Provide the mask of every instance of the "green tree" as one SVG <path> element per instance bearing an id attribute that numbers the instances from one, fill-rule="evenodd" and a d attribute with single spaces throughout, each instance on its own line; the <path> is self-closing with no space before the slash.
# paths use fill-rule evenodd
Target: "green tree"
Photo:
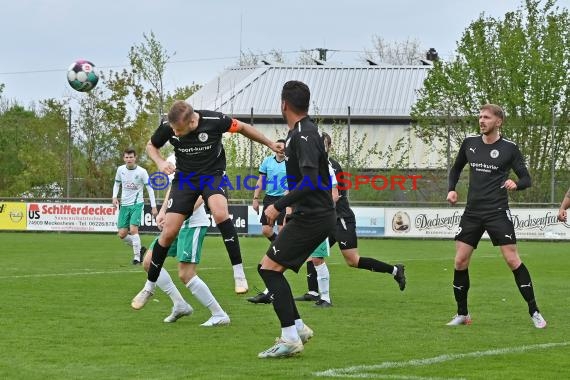
<path id="1" fill-rule="evenodd" d="M 54 101 L 44 101 L 39 110 L 26 110 L 22 106 L 15 104 L 0 115 L 0 195 L 10 197 L 26 196 L 31 197 L 55 197 L 62 196 L 65 185 L 66 173 L 65 161 L 67 144 L 67 125 L 61 109 Z"/>
<path id="2" fill-rule="evenodd" d="M 168 62 L 175 53 L 171 55 L 162 45 L 157 39 L 152 30 L 149 35 L 143 33 L 144 42 L 130 48 L 129 57 L 133 74 L 138 81 L 151 86 L 152 91 L 147 91 L 145 95 L 150 104 L 158 105 L 155 111 L 159 116 L 163 113 L 165 96 L 164 85 L 164 76 Z"/>
<path id="3" fill-rule="evenodd" d="M 494 103 L 501 105 L 507 113 L 507 120 L 502 132 L 504 136 L 517 142 L 528 162 L 534 184 L 533 188 L 517 194 L 516 201 L 549 202 L 549 187 L 553 158 L 557 168 L 566 168 L 568 163 L 566 153 L 570 149 L 569 128 L 570 104 L 570 87 L 567 82 L 570 69 L 570 16 L 567 9 L 560 9 L 554 0 L 539 1 L 527 0 L 518 10 L 508 13 L 501 19 L 488 17 L 483 14 L 469 25 L 458 42 L 456 58 L 449 62 L 436 62 L 419 93 L 419 99 L 413 108 L 412 115 L 417 121 L 415 132 L 429 145 L 438 139 L 450 157 L 465 136 L 477 131 L 476 115 L 481 104 Z"/>
<path id="4" fill-rule="evenodd" d="M 81 178 L 77 196 L 87 197 L 109 197 L 115 171 L 117 166 L 122 164 L 122 153 L 125 148 L 132 147 L 137 151 L 139 164 L 151 172 L 156 170 L 154 163 L 146 156 L 145 149 L 147 143 L 158 124 L 160 117 L 175 99 L 185 99 L 201 87 L 194 83 L 190 85 L 174 89 L 171 93 L 164 88 L 164 81 L 167 65 L 172 54 L 168 53 L 152 32 L 148 35 L 143 34 L 144 41 L 128 50 L 131 66 L 120 71 L 112 71 L 102 75 L 103 86 L 99 86 L 88 94 L 77 101 L 80 105 L 73 123 L 76 148 L 81 157 L 74 157 L 74 176 Z"/>

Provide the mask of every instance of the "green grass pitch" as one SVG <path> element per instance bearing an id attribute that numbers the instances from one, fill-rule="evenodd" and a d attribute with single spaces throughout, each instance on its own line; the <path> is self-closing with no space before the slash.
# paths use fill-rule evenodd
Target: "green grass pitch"
<path id="1" fill-rule="evenodd" d="M 391 276 L 348 268 L 335 245 L 328 260 L 333 308 L 319 309 L 307 302 L 297 303 L 302 318 L 316 333 L 301 355 L 288 359 L 268 360 L 257 359 L 257 353 L 269 347 L 281 331 L 271 305 L 253 305 L 233 292 L 232 270 L 220 236 L 207 236 L 199 272 L 232 320 L 231 326 L 210 329 L 198 326 L 210 315 L 177 280 L 175 260 L 168 258 L 166 265 L 182 293 L 195 309 L 193 315 L 170 325 L 161 322 L 171 309 L 170 299 L 159 291 L 143 310 L 133 311 L 129 302 L 144 284 L 145 276 L 141 268 L 131 266 L 132 251 L 111 234 L 19 233 L 0 233 L 2 269 L 0 275 L 0 379 L 277 379 L 345 377 L 404 379 L 561 379 L 570 377 L 570 326 L 568 322 L 570 254 L 567 243 L 519 241 L 520 254 L 531 273 L 539 306 L 549 325 L 545 330 L 534 329 L 510 271 L 496 248 L 487 241 L 482 241 L 471 262 L 470 310 L 473 320 L 472 326 L 446 327 L 445 323 L 456 313 L 452 289 L 454 242 L 447 240 L 359 240 L 360 254 L 391 263 L 405 263 L 409 286 L 401 293 Z M 256 265 L 268 246 L 267 239 L 241 238 L 244 261 L 252 295 L 254 286 L 264 288 L 256 271 Z M 306 291 L 305 268 L 298 274 L 286 274 L 296 296 Z M 148 246 L 153 237 L 144 234 L 143 243 Z"/>

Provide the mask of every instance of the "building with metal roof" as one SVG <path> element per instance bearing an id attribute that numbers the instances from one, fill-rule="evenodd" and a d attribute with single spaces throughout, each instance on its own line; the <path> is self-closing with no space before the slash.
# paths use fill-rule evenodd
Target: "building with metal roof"
<path id="1" fill-rule="evenodd" d="M 258 66 L 230 67 L 191 96 L 187 101 L 197 109 L 207 109 L 222 112 L 244 121 L 254 123 L 256 127 L 270 137 L 282 137 L 287 133 L 280 111 L 282 85 L 289 80 L 299 80 L 307 84 L 311 90 L 311 105 L 308 113 L 319 120 L 319 126 L 326 130 L 334 123 L 347 124 L 351 134 L 366 134 L 366 144 L 372 146 L 375 142 L 382 152 L 386 152 L 402 141 L 408 157 L 408 167 L 438 167 L 442 165 L 433 148 L 424 146 L 410 131 L 411 121 L 410 112 L 431 66 L 351 66 L 305 65 L 301 66 L 277 64 Z M 390 160 L 386 160 L 386 153 L 369 159 L 369 166 L 375 168 L 390 167 Z"/>

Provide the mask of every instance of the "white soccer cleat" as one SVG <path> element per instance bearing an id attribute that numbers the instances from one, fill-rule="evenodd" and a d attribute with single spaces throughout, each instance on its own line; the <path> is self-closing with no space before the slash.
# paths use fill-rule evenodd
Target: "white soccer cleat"
<path id="1" fill-rule="evenodd" d="M 183 308 L 179 308 L 173 307 L 172 310 L 171 314 L 164 319 L 165 324 L 166 323 L 172 323 L 185 316 L 189 316 L 193 313 L 193 309 L 190 305 L 186 303 Z"/>
<path id="2" fill-rule="evenodd" d="M 468 325 L 470 325 L 472 322 L 470 315 L 460 315 L 456 314 L 452 319 L 452 320 L 445 325 L 449 326 Z"/>
<path id="3" fill-rule="evenodd" d="M 305 324 L 304 324 L 303 328 L 299 331 L 298 332 L 300 338 L 302 343 L 305 344 L 313 337 L 314 333 L 312 329 Z"/>
<path id="4" fill-rule="evenodd" d="M 229 315 L 225 314 L 223 315 L 217 316 L 215 315 L 211 317 L 205 322 L 200 325 L 200 326 L 207 327 L 211 327 L 228 325 L 230 324 L 230 320 Z"/>
<path id="5" fill-rule="evenodd" d="M 302 341 L 300 340 L 292 342 L 287 341 L 282 337 L 276 339 L 276 343 L 271 347 L 264 351 L 258 354 L 258 358 L 274 358 L 287 357 L 292 356 L 303 351 L 304 347 Z"/>
<path id="6" fill-rule="evenodd" d="M 244 294 L 248 292 L 248 284 L 246 278 L 235 277 L 235 293 L 238 294 Z"/>
<path id="7" fill-rule="evenodd" d="M 136 310 L 139 310 L 143 308 L 148 301 L 153 295 L 154 293 L 145 289 L 143 289 L 134 297 L 131 303 L 131 307 Z"/>
<path id="8" fill-rule="evenodd" d="M 540 313 L 537 311 L 535 311 L 531 318 L 535 327 L 541 329 L 545 328 L 547 325 L 547 323 Z"/>

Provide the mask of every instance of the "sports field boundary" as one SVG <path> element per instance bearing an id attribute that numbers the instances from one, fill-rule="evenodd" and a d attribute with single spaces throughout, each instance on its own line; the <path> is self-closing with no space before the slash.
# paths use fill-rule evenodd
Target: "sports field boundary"
<path id="1" fill-rule="evenodd" d="M 312 374 L 319 377 L 364 378 L 406 379 L 421 380 L 432 380 L 436 379 L 457 380 L 460 378 L 444 378 L 422 377 L 410 375 L 393 375 L 378 373 L 369 373 L 372 371 L 391 369 L 401 369 L 425 366 L 457 360 L 468 358 L 478 358 L 488 356 L 494 356 L 521 353 L 533 350 L 540 350 L 566 346 L 570 345 L 570 341 L 564 342 L 548 343 L 493 349 L 489 350 L 455 354 L 446 354 L 424 359 L 413 359 L 405 361 L 389 361 L 374 365 L 361 365 L 342 368 L 330 369 L 323 371 L 315 372 Z"/>

